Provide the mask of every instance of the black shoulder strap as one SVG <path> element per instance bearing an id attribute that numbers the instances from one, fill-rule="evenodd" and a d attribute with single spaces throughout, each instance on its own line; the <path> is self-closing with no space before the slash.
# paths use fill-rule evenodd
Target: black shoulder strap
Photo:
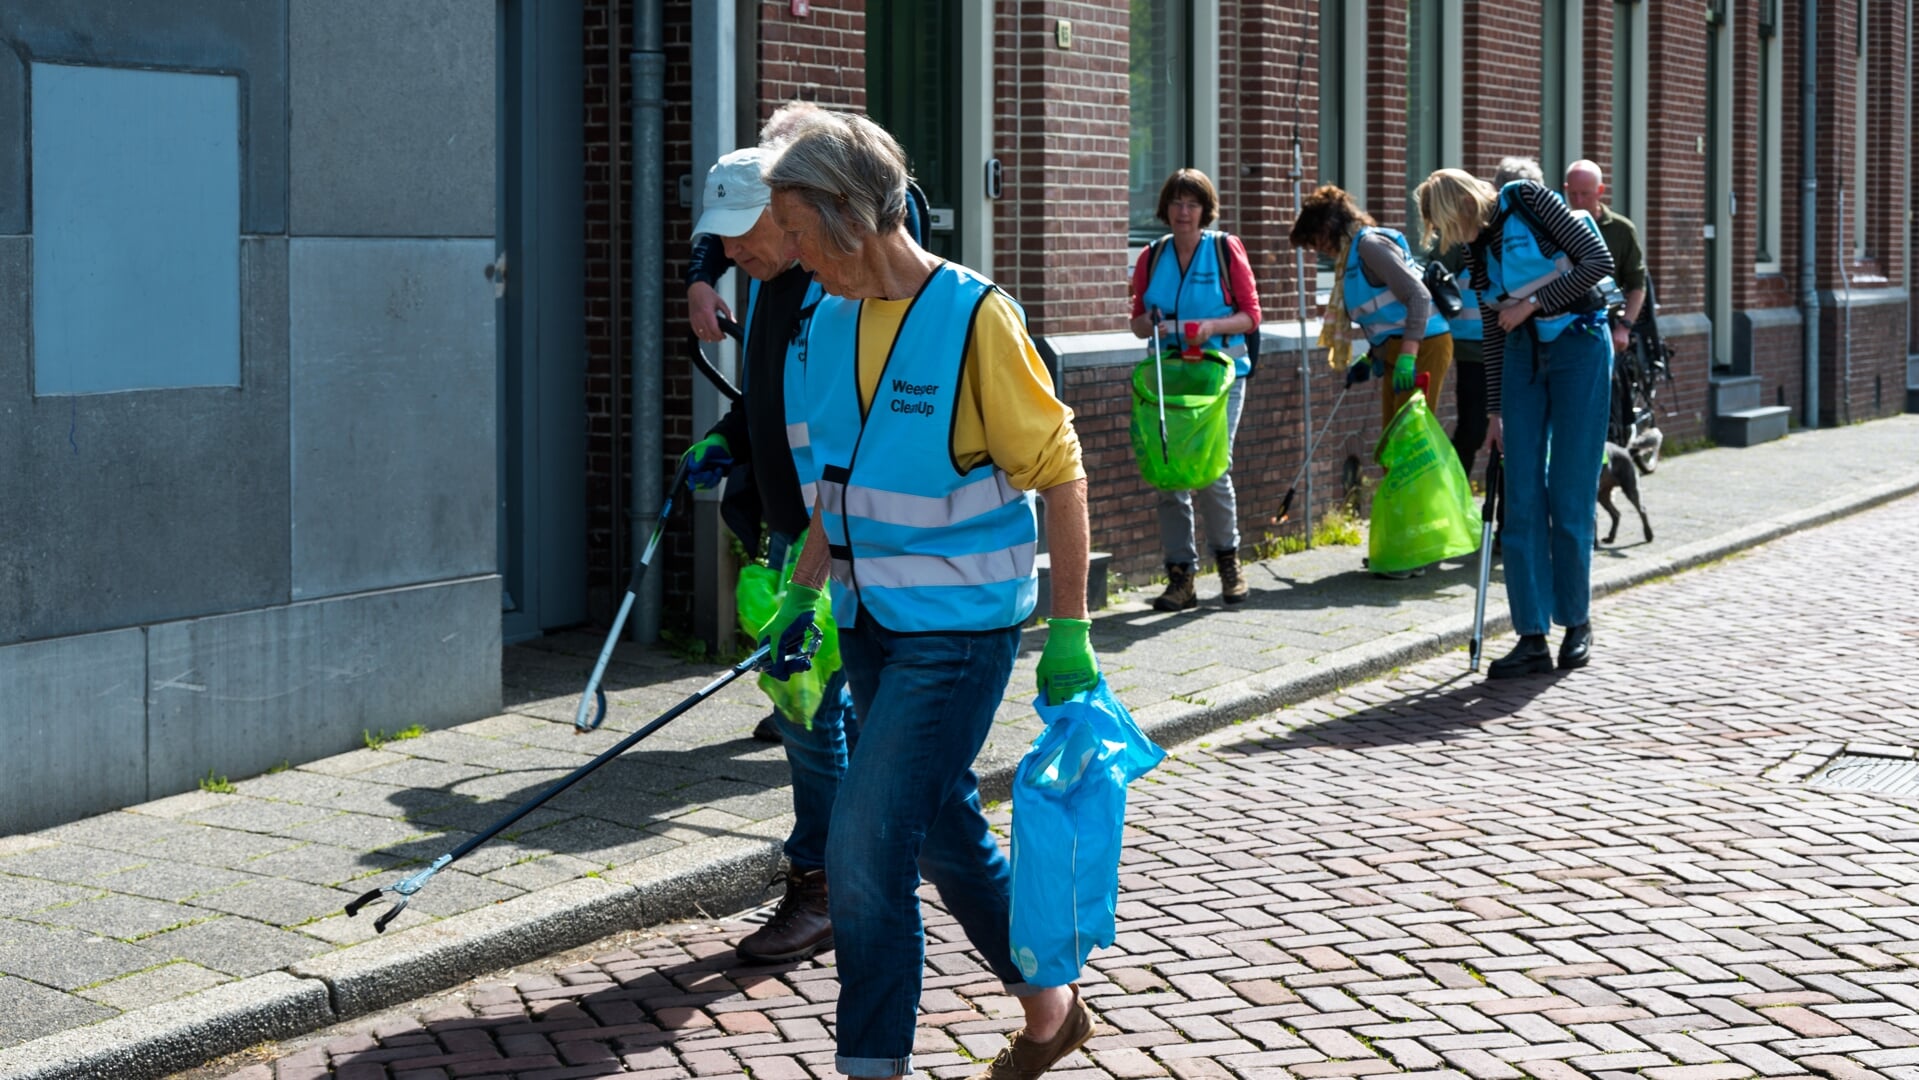
<path id="1" fill-rule="evenodd" d="M 929 203 L 924 193 L 915 182 L 909 180 L 907 191 L 907 215 L 909 232 L 916 243 L 922 247 L 926 246 L 930 238 L 931 227 Z"/>
<path id="2" fill-rule="evenodd" d="M 1230 234 L 1222 230 L 1215 233 L 1213 245 L 1217 256 L 1219 277 L 1224 298 L 1228 306 L 1238 310 L 1233 297 L 1228 254 L 1226 242 Z"/>
<path id="3" fill-rule="evenodd" d="M 1148 269 L 1148 286 L 1150 287 L 1153 277 L 1156 272 L 1158 261 L 1171 240 L 1171 234 L 1167 234 L 1152 243 L 1149 248 Z"/>

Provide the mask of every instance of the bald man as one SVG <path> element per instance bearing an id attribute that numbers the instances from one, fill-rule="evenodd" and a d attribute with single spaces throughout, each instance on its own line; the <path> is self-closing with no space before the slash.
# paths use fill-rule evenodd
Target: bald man
<path id="1" fill-rule="evenodd" d="M 1612 333 L 1615 354 L 1625 352 L 1629 346 L 1629 330 L 1638 320 L 1647 295 L 1647 272 L 1636 226 L 1627 218 L 1614 212 L 1602 202 L 1605 189 L 1602 172 L 1596 163 L 1582 159 L 1571 164 L 1566 170 L 1562 191 L 1569 207 L 1592 215 L 1614 260 L 1613 278 L 1625 296 L 1624 322 L 1613 322 Z"/>

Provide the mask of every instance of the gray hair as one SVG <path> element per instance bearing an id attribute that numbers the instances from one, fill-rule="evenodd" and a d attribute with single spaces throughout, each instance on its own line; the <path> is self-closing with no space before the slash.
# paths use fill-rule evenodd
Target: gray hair
<path id="1" fill-rule="evenodd" d="M 859 249 L 863 233 L 881 234 L 898 230 L 905 221 L 909 175 L 904 151 L 888 132 L 864 115 L 823 113 L 803 126 L 764 175 L 773 193 L 790 192 L 804 200 L 819 216 L 826 234 L 841 253 L 852 254 Z"/>
<path id="2" fill-rule="evenodd" d="M 1529 180 L 1543 184 L 1544 180 L 1543 170 L 1537 158 L 1526 156 L 1509 156 L 1501 159 L 1495 175 L 1494 186 L 1500 188 L 1515 180 Z"/>
<path id="3" fill-rule="evenodd" d="M 760 129 L 760 144 L 769 148 L 776 148 L 791 141 L 806 127 L 817 122 L 827 114 L 825 109 L 815 102 L 796 99 L 781 106 L 770 115 Z"/>

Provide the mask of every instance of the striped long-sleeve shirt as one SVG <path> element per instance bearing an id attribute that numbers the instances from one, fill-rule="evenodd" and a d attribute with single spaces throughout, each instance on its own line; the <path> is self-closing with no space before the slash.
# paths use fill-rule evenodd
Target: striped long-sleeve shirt
<path id="1" fill-rule="evenodd" d="M 1540 306 L 1539 315 L 1549 316 L 1563 313 L 1614 270 L 1612 258 L 1601 238 L 1576 220 L 1562 200 L 1554 193 L 1537 183 L 1527 181 L 1514 189 L 1514 194 L 1544 227 L 1553 246 L 1566 253 L 1573 265 L 1572 272 L 1539 288 L 1533 297 Z M 1501 410 L 1503 352 L 1506 334 L 1499 324 L 1497 311 L 1482 304 L 1483 352 L 1485 367 L 1487 412 L 1497 415 Z M 1483 254 L 1469 247 L 1468 259 L 1473 287 L 1486 299 L 1493 290 Z M 1487 255 L 1503 254 L 1503 237 L 1496 231 L 1488 238 Z"/>

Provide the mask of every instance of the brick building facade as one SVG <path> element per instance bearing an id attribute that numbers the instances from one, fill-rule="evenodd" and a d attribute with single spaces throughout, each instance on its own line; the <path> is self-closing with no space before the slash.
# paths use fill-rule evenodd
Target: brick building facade
<path id="1" fill-rule="evenodd" d="M 639 0 L 585 2 L 589 537 L 586 558 L 598 615 L 622 586 L 634 509 L 621 501 L 628 479 L 625 360 L 636 331 L 667 341 L 664 468 L 697 432 L 680 281 L 699 183 L 693 118 L 700 95 L 737 91 L 742 144 L 751 120 L 794 98 L 900 115 L 899 91 L 869 87 L 870 66 L 893 62 L 899 38 L 869 53 L 868 27 L 919 25 L 945 45 L 933 96 L 959 95 L 948 144 L 928 152 L 955 180 L 950 256 L 986 271 L 1020 300 L 1077 416 L 1092 485 L 1094 546 L 1135 579 L 1159 568 L 1153 494 L 1139 479 L 1127 434 L 1127 376 L 1141 351 L 1125 332 L 1128 272 L 1142 236 L 1127 220 L 1141 149 L 1138 93 L 1171 81 L 1187 122 L 1179 158 L 1212 174 L 1222 194 L 1222 225 L 1245 239 L 1260 287 L 1267 343 L 1239 435 L 1234 472 L 1246 546 L 1300 527 L 1271 521 L 1304 451 L 1298 282 L 1289 245 L 1296 136 L 1307 182 L 1340 181 L 1385 224 L 1407 228 L 1407 192 L 1428 167 L 1456 164 L 1488 178 L 1503 155 L 1540 156 L 1552 185 L 1570 160 L 1590 157 L 1606 170 L 1610 203 L 1639 223 L 1666 337 L 1678 350 L 1661 417 L 1668 442 L 1702 440 L 1735 397 L 1807 420 L 1801 268 L 1800 25 L 1805 0 L 1512 0 L 1498 4 L 1467 0 L 867 0 L 721 0 L 719 23 L 738 38 L 728 72 L 696 66 L 695 7 L 686 0 L 664 1 L 667 298 L 662 329 L 632 326 L 620 298 L 632 296 L 628 249 L 632 150 L 621 87 Z M 1909 294 L 1913 180 L 1911 0 L 1831 0 L 1818 6 L 1815 273 L 1818 306 L 1818 424 L 1844 423 L 1905 409 L 1908 353 L 1917 352 Z M 1369 475 L 1379 413 L 1369 387 L 1341 408 L 1312 465 L 1313 509 L 1324 514 Z M 692 578 L 699 547 L 717 542 L 683 518 L 669 531 L 663 573 L 669 624 L 711 629 L 726 601 Z M 1340 382 L 1316 349 L 1305 361 L 1315 428 L 1331 415 Z M 991 199 L 978 177 L 996 157 L 1004 187 Z M 1309 281 L 1307 340 L 1328 278 Z"/>

